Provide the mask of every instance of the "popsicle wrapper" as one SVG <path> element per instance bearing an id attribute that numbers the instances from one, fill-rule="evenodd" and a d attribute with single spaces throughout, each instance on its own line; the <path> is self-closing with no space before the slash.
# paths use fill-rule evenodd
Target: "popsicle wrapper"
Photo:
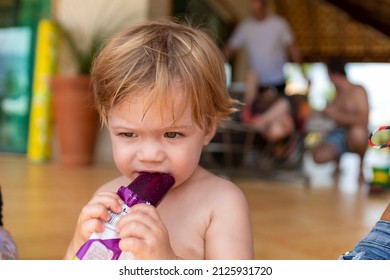
<path id="1" fill-rule="evenodd" d="M 118 189 L 117 194 L 124 202 L 121 213 L 116 213 L 109 211 L 110 217 L 109 221 L 105 222 L 105 230 L 100 233 L 93 233 L 90 238 L 79 250 L 74 258 L 76 260 L 117 260 L 134 259 L 133 255 L 129 252 L 124 252 L 120 250 L 119 245 L 120 238 L 116 230 L 120 218 L 128 213 L 129 208 L 140 203 L 152 204 L 156 207 L 174 183 L 174 178 L 167 174 L 158 174 L 142 173 L 127 187 L 122 186 Z"/>

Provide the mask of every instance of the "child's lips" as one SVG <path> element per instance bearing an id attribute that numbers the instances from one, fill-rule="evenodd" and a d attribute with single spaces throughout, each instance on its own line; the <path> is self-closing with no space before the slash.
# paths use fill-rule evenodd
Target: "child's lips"
<path id="1" fill-rule="evenodd" d="M 137 176 L 145 173 L 154 174 L 164 174 L 173 176 L 172 175 L 171 173 L 159 170 L 143 170 L 141 171 L 136 172 L 137 174 Z"/>

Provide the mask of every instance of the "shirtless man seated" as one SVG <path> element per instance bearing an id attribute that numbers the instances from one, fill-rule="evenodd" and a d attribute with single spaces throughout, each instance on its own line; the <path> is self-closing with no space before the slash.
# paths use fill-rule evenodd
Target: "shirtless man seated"
<path id="1" fill-rule="evenodd" d="M 332 161 L 336 162 L 336 169 L 335 174 L 339 173 L 339 163 L 341 155 L 346 152 L 350 152 L 358 154 L 360 158 L 360 164 L 359 181 L 364 180 L 363 173 L 363 160 L 366 150 L 368 141 L 367 137 L 368 133 L 369 109 L 368 99 L 366 90 L 360 85 L 354 84 L 349 81 L 346 75 L 344 63 L 338 60 L 332 60 L 328 62 L 327 67 L 330 80 L 334 84 L 336 91 L 335 97 L 326 107 L 322 112 L 324 116 L 334 121 L 335 125 L 335 129 L 329 132 L 318 146 L 313 149 L 313 158 L 316 163 L 324 163 Z"/>

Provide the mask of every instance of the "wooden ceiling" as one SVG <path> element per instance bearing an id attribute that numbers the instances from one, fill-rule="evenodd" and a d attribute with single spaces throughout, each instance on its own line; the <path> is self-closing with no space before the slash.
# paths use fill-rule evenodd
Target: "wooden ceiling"
<path id="1" fill-rule="evenodd" d="M 309 62 L 323 61 L 330 56 L 340 56 L 351 62 L 390 62 L 390 0 L 371 0 L 367 1 L 355 0 L 273 0 L 274 11 L 286 18 L 290 23 L 303 55 L 304 61 Z"/>

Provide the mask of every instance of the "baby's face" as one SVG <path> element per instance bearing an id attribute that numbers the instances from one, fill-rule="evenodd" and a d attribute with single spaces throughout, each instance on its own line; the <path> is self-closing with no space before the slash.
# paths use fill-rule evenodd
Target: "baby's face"
<path id="1" fill-rule="evenodd" d="M 116 165 L 122 174 L 133 180 L 140 172 L 161 172 L 168 173 L 175 177 L 176 185 L 179 185 L 187 179 L 198 165 L 203 146 L 209 143 L 213 135 L 212 132 L 206 133 L 197 128 L 191 117 L 191 106 L 180 99 L 181 93 L 172 95 L 176 96 L 172 107 L 169 103 L 161 106 L 153 102 L 149 108 L 148 102 L 142 95 L 132 100 L 125 100 L 120 104 L 110 110 L 108 121 L 108 127 L 112 144 L 113 154 Z"/>

